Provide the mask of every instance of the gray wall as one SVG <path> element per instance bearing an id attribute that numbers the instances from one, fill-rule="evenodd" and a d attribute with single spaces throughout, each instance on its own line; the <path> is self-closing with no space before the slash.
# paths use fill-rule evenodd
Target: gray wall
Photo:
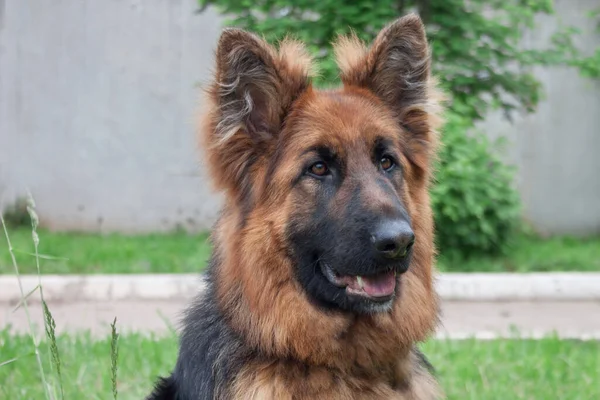
<path id="1" fill-rule="evenodd" d="M 29 188 L 36 200 L 42 223 L 51 228 L 129 232 L 171 229 L 179 225 L 192 229 L 206 229 L 213 222 L 218 208 L 218 198 L 211 193 L 195 146 L 194 121 L 200 93 L 197 84 L 208 79 L 212 65 L 212 51 L 220 29 L 220 18 L 210 10 L 196 15 L 196 0 L 35 0 L 0 0 L 0 201 L 11 202 Z M 579 78 L 575 71 L 555 69 L 537 71 L 547 91 L 547 99 L 536 114 L 518 118 L 512 126 L 494 114 L 481 127 L 492 136 L 506 136 L 513 143 L 507 157 L 519 166 L 518 184 L 524 200 L 526 217 L 543 232 L 587 233 L 600 231 L 600 131 L 600 84 Z M 592 24 L 583 14 L 597 4 L 597 0 L 559 0 L 557 9 L 564 21 L 591 30 Z M 541 44 L 556 24 L 555 18 L 540 20 L 541 28 L 526 38 L 526 44 Z M 588 32 L 580 44 L 591 50 L 600 44 L 600 37 Z"/>
<path id="2" fill-rule="evenodd" d="M 557 233 L 580 234 L 600 233 L 600 81 L 581 78 L 576 70 L 568 68 L 537 68 L 534 73 L 544 86 L 545 97 L 535 114 L 516 116 L 512 125 L 497 114 L 492 115 L 479 127 L 492 138 L 505 137 L 509 142 L 507 158 L 518 167 L 517 184 L 522 197 L 525 217 L 540 233 Z M 583 49 L 590 53 L 600 46 L 600 35 L 594 31 L 594 21 L 584 14 L 600 5 L 599 0 L 555 0 L 557 13 L 562 23 L 579 27 L 585 34 L 580 37 L 577 44 Z M 539 18 L 538 29 L 524 37 L 524 46 L 534 48 L 545 45 L 556 28 L 557 18 L 553 17 Z"/>
<path id="3" fill-rule="evenodd" d="M 194 132 L 195 114 L 201 92 L 196 85 L 209 76 L 214 42 L 220 31 L 219 20 L 213 11 L 196 16 L 196 0 L 73 0 L 69 1 L 41 0 L 31 1 L 5 0 L 2 22 L 0 68 L 1 73 L 0 92 L 0 185 L 4 186 L 3 198 L 8 202 L 29 187 L 36 201 L 42 223 L 53 229 L 113 230 L 136 231 L 171 229 L 178 224 L 189 228 L 210 226 L 218 208 L 217 199 L 211 193 L 198 161 Z"/>

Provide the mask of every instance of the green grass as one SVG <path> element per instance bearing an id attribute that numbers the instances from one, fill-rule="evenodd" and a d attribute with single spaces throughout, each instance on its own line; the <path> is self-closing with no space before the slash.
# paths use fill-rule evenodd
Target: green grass
<path id="1" fill-rule="evenodd" d="M 541 399 L 556 400 L 585 400 L 600 399 L 600 342 L 564 341 L 549 338 L 541 340 L 505 340 L 483 341 L 472 340 L 460 341 L 432 341 L 426 344 L 423 349 L 437 369 L 440 380 L 450 399 L 463 400 L 471 399 L 476 400 Z"/>
<path id="2" fill-rule="evenodd" d="M 111 339 L 108 327 L 106 339 L 96 341 L 89 335 L 58 335 L 57 339 L 62 365 L 62 381 L 66 399 L 112 399 Z M 152 383 L 152 377 L 167 373 L 175 364 L 178 341 L 173 337 L 158 339 L 152 336 L 131 334 L 119 336 L 119 350 L 117 382 L 120 399 L 141 399 L 149 393 Z M 37 371 L 35 358 L 31 354 L 31 339 L 24 335 L 11 335 L 8 330 L 0 331 L 0 363 L 6 360 L 17 358 L 17 360 L 0 367 L 0 399 L 43 399 L 45 394 Z M 56 375 L 51 375 L 51 361 L 46 341 L 40 345 L 47 378 L 57 388 Z"/>
<path id="3" fill-rule="evenodd" d="M 113 234 L 108 235 L 73 233 L 56 233 L 40 230 L 38 233 L 40 238 L 39 253 L 60 259 L 41 258 L 41 272 L 45 274 L 86 274 L 109 273 L 176 273 L 201 271 L 205 266 L 211 250 L 207 234 L 189 235 L 182 232 L 167 234 L 156 234 L 132 236 Z M 30 228 L 9 228 L 9 233 L 21 274 L 36 274 L 35 258 L 29 254 L 34 252 Z M 15 273 L 4 241 L 0 241 L 0 274 Z"/>
<path id="4" fill-rule="evenodd" d="M 600 385 L 597 380 L 600 375 L 600 342 L 561 341 L 556 339 L 539 340 L 449 341 L 431 341 L 422 347 L 437 369 L 440 380 L 450 399 L 463 400 L 469 399 L 486 400 L 546 399 L 587 400 L 600 399 Z M 58 335 L 57 340 L 62 362 L 62 371 L 65 399 L 107 399 L 112 397 L 111 368 L 111 340 L 107 327 L 107 338 L 102 340 L 94 340 L 88 335 Z M 118 380 L 119 399 L 140 399 L 149 393 L 154 379 L 158 374 L 167 374 L 174 365 L 177 349 L 177 339 L 172 336 L 160 338 L 146 335 L 128 334 L 119 336 L 119 351 Z M 37 372 L 35 359 L 31 354 L 31 340 L 26 336 L 12 334 L 7 329 L 0 332 L 0 363 L 13 358 L 18 360 L 0 367 L 0 399 L 43 399 L 44 395 L 40 378 Z M 41 351 L 44 356 L 45 370 L 50 372 L 50 358 L 46 344 L 42 343 Z M 47 373 L 49 381 L 56 378 Z"/>
<path id="5" fill-rule="evenodd" d="M 42 259 L 41 272 L 49 274 L 84 273 L 164 273 L 199 272 L 204 268 L 210 254 L 210 247 L 207 234 L 191 235 L 180 233 L 131 236 L 113 234 L 109 235 L 69 233 L 53 233 L 41 230 L 39 233 L 40 239 L 39 253 L 56 257 L 65 257 L 69 259 Z M 574 271 L 600 271 L 600 237 L 584 238 L 575 238 L 563 237 L 543 239 L 528 235 L 522 235 L 515 239 L 513 247 L 505 257 L 474 257 L 468 260 L 454 260 L 441 255 L 438 261 L 438 266 L 442 271 L 455 272 L 471 272 L 476 271 L 493 272 Z M 21 271 L 26 274 L 36 273 L 35 258 L 25 253 L 33 253 L 33 247 L 30 228 L 11 228 L 9 232 Z M 0 274 L 13 273 L 9 252 L 0 244 Z"/>
<path id="6" fill-rule="evenodd" d="M 507 255 L 502 257 L 474 257 L 468 260 L 450 260 L 441 255 L 438 261 L 438 268 L 443 271 L 450 272 L 536 272 L 563 271 L 600 271 L 600 236 L 583 238 L 567 237 L 541 238 L 535 236 L 522 234 L 515 238 Z"/>

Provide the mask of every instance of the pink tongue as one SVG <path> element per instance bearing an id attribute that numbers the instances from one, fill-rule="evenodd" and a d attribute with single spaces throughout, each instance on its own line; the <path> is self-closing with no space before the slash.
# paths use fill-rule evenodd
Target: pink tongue
<path id="1" fill-rule="evenodd" d="M 389 272 L 384 273 L 374 276 L 367 277 L 365 276 L 362 277 L 363 283 L 363 289 L 369 296 L 376 297 L 384 297 L 393 294 L 396 284 L 396 278 L 393 270 Z"/>

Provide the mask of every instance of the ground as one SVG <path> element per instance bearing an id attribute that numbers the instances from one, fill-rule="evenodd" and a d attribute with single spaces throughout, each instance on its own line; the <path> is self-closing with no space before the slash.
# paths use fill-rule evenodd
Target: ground
<path id="1" fill-rule="evenodd" d="M 536 338 L 556 333 L 563 338 L 593 338 L 600 339 L 600 318 L 590 317 L 600 315 L 600 302 L 592 300 L 581 301 L 456 301 L 441 299 L 441 316 L 437 332 L 438 337 L 458 339 L 476 336 L 485 338 L 501 336 L 515 338 L 513 331 L 519 331 L 519 337 Z M 185 309 L 192 299 L 179 297 L 168 299 L 131 299 L 84 301 L 71 301 L 63 299 L 48 300 L 48 306 L 56 322 L 57 333 L 89 331 L 95 337 L 103 337 L 110 331 L 109 327 L 116 316 L 121 332 L 151 332 L 165 335 L 179 326 Z M 25 334 L 29 332 L 28 320 L 43 330 L 43 313 L 41 303 L 34 297 L 29 303 L 29 320 L 22 307 L 15 311 L 15 303 L 0 302 L 0 329 L 11 325 L 13 333 Z"/>
<path id="2" fill-rule="evenodd" d="M 209 257 L 211 249 L 207 234 L 189 235 L 184 233 L 158 234 L 135 236 L 64 233 L 55 233 L 40 231 L 39 253 L 60 258 L 56 259 L 43 259 L 41 272 L 50 274 L 81 273 L 161 273 L 198 272 L 204 268 Z M 438 261 L 438 268 L 443 271 L 452 272 L 522 272 L 545 271 L 600 271 L 600 237 L 584 238 L 559 237 L 544 239 L 529 235 L 522 234 L 514 238 L 512 247 L 505 256 L 474 256 L 467 260 L 449 259 L 442 254 Z M 10 228 L 9 232 L 15 251 L 21 274 L 36 273 L 35 258 L 28 254 L 33 252 L 33 247 L 30 228 Z M 14 273 L 10 255 L 7 251 L 0 251 L 0 274 Z"/>

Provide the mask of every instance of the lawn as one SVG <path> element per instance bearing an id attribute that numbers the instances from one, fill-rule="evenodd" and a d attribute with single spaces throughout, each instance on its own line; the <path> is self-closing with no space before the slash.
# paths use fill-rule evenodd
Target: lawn
<path id="1" fill-rule="evenodd" d="M 438 268 L 443 271 L 450 272 L 538 272 L 561 271 L 600 271 L 600 236 L 583 238 L 565 237 L 542 238 L 530 235 L 521 234 L 513 240 L 513 243 L 506 256 L 500 257 L 476 257 L 466 260 L 457 261 L 446 259 L 442 253 L 438 261 Z"/>
<path id="2" fill-rule="evenodd" d="M 205 266 L 211 251 L 207 234 L 191 235 L 183 233 L 141 235 L 137 236 L 63 233 L 53 233 L 46 231 L 40 231 L 39 253 L 60 258 L 41 260 L 41 272 L 51 274 L 84 273 L 166 273 L 200 272 Z M 586 239 L 562 237 L 543 239 L 528 235 L 520 235 L 506 257 L 474 257 L 468 260 L 450 260 L 441 254 L 438 261 L 439 270 L 451 272 L 516 272 L 551 271 L 600 271 L 600 237 L 584 238 Z M 26 228 L 11 228 L 9 234 L 14 248 L 21 273 L 36 273 L 35 258 L 28 254 L 33 252 L 33 247 L 30 230 Z M 9 253 L 3 237 L 0 241 L 0 274 L 14 273 Z"/>
<path id="3" fill-rule="evenodd" d="M 483 400 L 546 399 L 587 400 L 600 398 L 600 386 L 597 379 L 600 374 L 600 342 L 563 341 L 549 338 L 544 340 L 442 341 L 431 341 L 422 346 L 425 352 L 437 369 L 440 380 L 450 399 L 462 400 L 471 399 Z M 111 399 L 111 380 L 110 339 L 94 340 L 88 335 L 80 334 L 76 336 L 58 336 L 58 347 L 60 353 L 65 399 Z M 177 341 L 175 337 L 157 337 L 128 334 L 120 337 L 118 372 L 119 399 L 140 399 L 149 393 L 155 375 L 168 373 L 175 361 Z M 0 399 L 43 399 L 44 395 L 35 357 L 31 355 L 31 342 L 28 336 L 11 335 L 7 329 L 0 332 L 0 363 L 18 357 L 14 362 L 0 366 Z M 41 348 L 47 379 L 52 378 L 47 350 L 45 346 Z"/>
<path id="4" fill-rule="evenodd" d="M 176 273 L 201 271 L 205 266 L 211 250 L 207 234 L 189 235 L 182 232 L 167 234 L 156 234 L 133 236 L 113 234 L 108 235 L 73 233 L 56 233 L 45 231 L 39 231 L 39 253 L 59 259 L 41 259 L 41 272 L 49 274 L 69 274 L 126 273 Z M 34 252 L 31 229 L 23 228 L 9 228 L 9 234 L 21 274 L 36 273 L 35 258 L 28 254 Z M 0 240 L 0 274 L 14 274 L 14 269 L 3 236 Z"/>

